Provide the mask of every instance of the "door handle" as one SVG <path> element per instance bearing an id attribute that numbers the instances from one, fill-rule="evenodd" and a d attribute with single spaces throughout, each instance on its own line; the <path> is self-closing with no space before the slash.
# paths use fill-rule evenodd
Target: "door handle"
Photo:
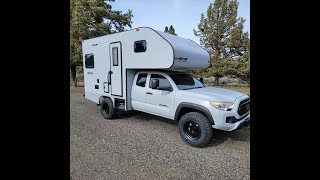
<path id="1" fill-rule="evenodd" d="M 149 92 L 148 92 L 145 94 L 153 95 L 153 93 Z"/>
<path id="2" fill-rule="evenodd" d="M 110 70 L 108 73 L 108 84 L 111 85 L 111 74 L 113 74 L 112 70 L 111 72 Z"/>

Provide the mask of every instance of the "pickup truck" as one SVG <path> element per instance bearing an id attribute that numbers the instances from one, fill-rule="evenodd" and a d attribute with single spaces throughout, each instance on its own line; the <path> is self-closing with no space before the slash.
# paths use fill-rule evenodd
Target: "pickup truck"
<path id="1" fill-rule="evenodd" d="M 131 91 L 131 103 L 134 110 L 143 112 L 159 116 L 173 120 L 178 121 L 178 128 L 182 139 L 188 144 L 195 147 L 202 147 L 208 144 L 212 137 L 213 129 L 217 129 L 227 131 L 231 131 L 250 126 L 250 100 L 249 96 L 239 92 L 220 88 L 210 87 L 206 87 L 196 78 L 189 74 L 175 71 L 157 70 L 143 70 L 137 72 L 133 80 Z M 101 112 L 104 118 L 110 119 L 114 117 L 118 109 L 114 107 L 107 97 L 101 103 Z"/>

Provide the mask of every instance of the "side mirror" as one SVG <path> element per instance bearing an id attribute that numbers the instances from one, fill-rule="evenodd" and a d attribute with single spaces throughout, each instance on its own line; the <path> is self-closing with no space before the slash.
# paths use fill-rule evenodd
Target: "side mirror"
<path id="1" fill-rule="evenodd" d="M 159 79 L 152 79 L 151 86 L 152 89 L 157 89 L 159 86 Z"/>

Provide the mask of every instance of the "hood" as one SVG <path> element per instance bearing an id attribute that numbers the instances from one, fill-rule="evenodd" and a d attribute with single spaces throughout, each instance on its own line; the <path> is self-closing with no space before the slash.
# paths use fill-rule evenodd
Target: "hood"
<path id="1" fill-rule="evenodd" d="M 221 88 L 208 87 L 204 87 L 204 88 L 191 89 L 187 90 L 181 90 L 181 93 L 186 96 L 197 97 L 205 99 L 209 101 L 224 102 L 233 102 L 239 97 L 244 96 L 248 96 L 244 94 L 239 92 L 225 89 Z"/>

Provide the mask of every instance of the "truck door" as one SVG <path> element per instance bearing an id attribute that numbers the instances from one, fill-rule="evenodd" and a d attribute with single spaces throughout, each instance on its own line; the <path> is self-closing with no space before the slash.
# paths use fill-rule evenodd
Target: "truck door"
<path id="1" fill-rule="evenodd" d="M 147 77 L 147 73 L 139 73 L 133 83 L 132 87 L 131 96 L 131 103 L 134 110 L 136 110 L 145 111 L 146 107 L 146 93 L 147 85 L 146 87 Z"/>
<path id="2" fill-rule="evenodd" d="M 122 49 L 121 42 L 114 42 L 116 43 L 111 43 L 109 48 L 111 64 L 109 74 L 108 73 L 109 79 L 109 84 L 111 87 L 111 95 L 117 96 L 121 96 L 123 95 L 122 82 L 122 55 L 121 51 Z"/>
<path id="3" fill-rule="evenodd" d="M 159 86 L 172 86 L 171 84 L 167 78 L 161 75 L 157 74 L 151 74 L 151 75 L 146 93 L 146 111 L 156 115 L 162 116 L 173 119 L 174 117 L 173 106 L 174 108 L 174 95 L 175 91 L 169 91 L 154 89 L 151 88 L 151 85 L 152 79 L 159 79 Z"/>

